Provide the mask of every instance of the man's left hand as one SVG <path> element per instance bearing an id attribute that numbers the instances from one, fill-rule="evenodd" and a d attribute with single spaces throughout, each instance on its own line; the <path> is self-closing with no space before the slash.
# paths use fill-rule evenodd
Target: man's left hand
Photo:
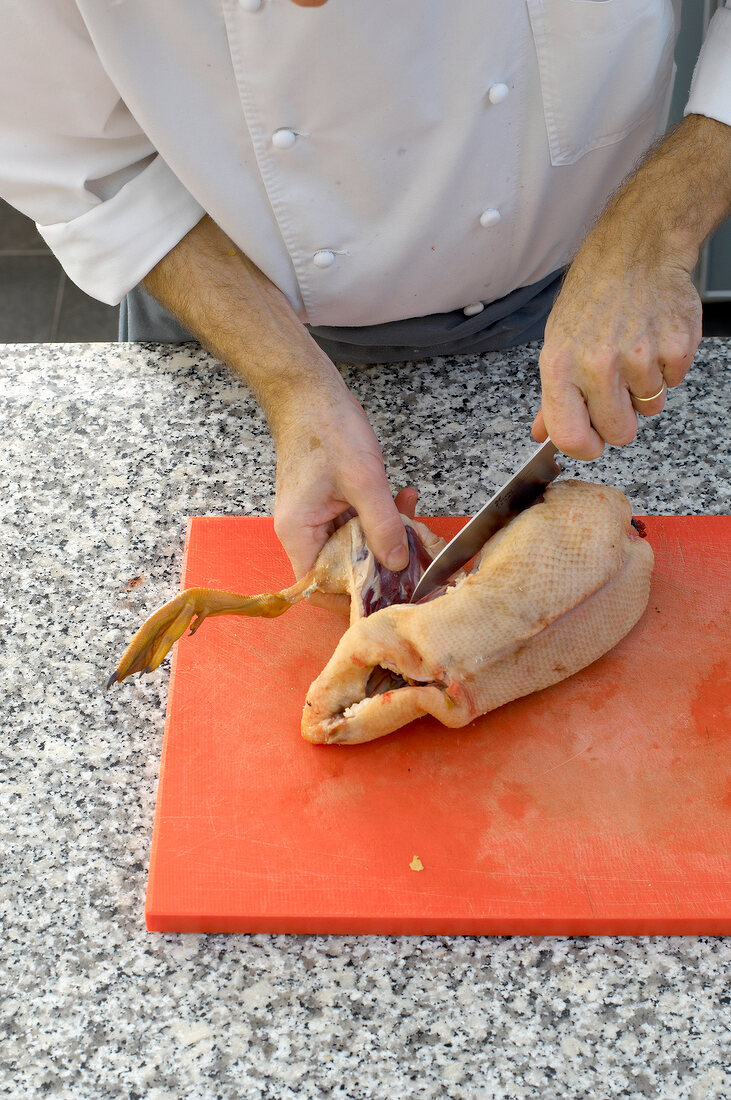
<path id="1" fill-rule="evenodd" d="M 543 402 L 533 423 L 533 437 L 542 442 L 548 434 L 562 451 L 575 458 L 589 460 L 600 456 L 606 443 L 619 446 L 629 443 L 637 432 L 637 414 L 651 416 L 663 411 L 668 388 L 678 385 L 687 373 L 701 337 L 701 302 L 690 278 L 704 240 L 731 212 L 731 127 L 713 118 L 690 114 L 656 147 L 612 199 L 575 256 L 547 323 L 540 363 Z"/>
<path id="2" fill-rule="evenodd" d="M 637 413 L 652 417 L 663 410 L 668 389 L 678 385 L 687 373 L 701 337 L 701 303 L 689 274 L 678 258 L 643 239 L 643 227 L 624 224 L 616 225 L 611 218 L 599 223 L 580 250 L 570 268 L 547 323 L 540 363 L 543 402 L 533 424 L 533 436 L 541 442 L 548 434 L 562 452 L 585 461 L 600 456 L 606 442 L 619 447 L 633 441 L 637 430 Z"/>

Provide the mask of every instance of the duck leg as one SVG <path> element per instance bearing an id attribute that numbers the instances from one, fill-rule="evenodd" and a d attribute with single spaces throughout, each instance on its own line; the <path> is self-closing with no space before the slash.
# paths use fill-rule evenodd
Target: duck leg
<path id="1" fill-rule="evenodd" d="M 263 617 L 276 617 L 301 600 L 317 592 L 331 595 L 347 595 L 351 597 L 351 619 L 369 614 L 379 606 L 408 599 L 423 571 L 445 542 L 409 516 L 404 516 L 411 555 L 410 565 L 401 573 L 393 574 L 379 566 L 367 545 L 360 520 L 352 519 L 337 530 L 323 547 L 312 569 L 300 581 L 278 593 L 266 593 L 252 596 L 203 588 L 189 588 L 152 615 L 136 633 L 108 682 L 108 687 L 137 672 L 151 672 L 159 666 L 175 642 L 181 637 L 192 622 L 191 633 L 196 631 L 205 618 L 217 615 L 239 615 Z"/>
<path id="2" fill-rule="evenodd" d="M 239 615 L 270 618 L 279 616 L 304 597 L 316 587 L 312 571 L 294 585 L 278 593 L 267 593 L 250 596 L 225 591 L 202 588 L 188 588 L 175 599 L 162 607 L 147 620 L 132 638 L 116 669 L 107 682 L 107 688 L 137 672 L 151 672 L 159 666 L 173 645 L 184 633 L 193 619 L 190 634 L 194 633 L 206 618 L 218 615 Z"/>

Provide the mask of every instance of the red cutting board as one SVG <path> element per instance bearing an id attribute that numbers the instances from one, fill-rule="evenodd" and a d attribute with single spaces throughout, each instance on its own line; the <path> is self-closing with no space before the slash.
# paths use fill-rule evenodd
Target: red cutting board
<path id="1" fill-rule="evenodd" d="M 613 651 L 567 681 L 495 711 L 454 732 L 426 718 L 380 740 L 356 747 L 314 746 L 300 739 L 300 716 L 307 688 L 333 651 L 346 620 L 302 603 L 277 620 L 215 618 L 177 645 L 171 677 L 147 894 L 147 927 L 157 931 L 425 934 L 731 934 L 731 745 L 729 652 L 731 517 L 654 517 L 646 520 L 656 564 L 648 609 L 638 625 Z M 269 519 L 197 518 L 190 522 L 182 583 L 256 593 L 290 584 L 292 576 Z M 432 528 L 449 538 L 465 522 L 462 518 L 429 519 Z"/>

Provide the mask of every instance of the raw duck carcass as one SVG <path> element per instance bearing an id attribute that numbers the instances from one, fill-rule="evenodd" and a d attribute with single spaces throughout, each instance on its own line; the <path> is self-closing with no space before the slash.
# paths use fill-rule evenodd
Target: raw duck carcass
<path id="1" fill-rule="evenodd" d="M 449 727 L 459 727 L 512 700 L 558 682 L 597 659 L 615 645 L 639 619 L 647 603 L 654 553 L 633 524 L 629 502 L 618 490 L 569 480 L 550 484 L 540 502 L 527 509 L 487 542 L 472 573 L 427 603 L 389 607 L 351 625 L 327 665 L 310 688 L 303 714 L 302 735 L 312 742 L 354 744 L 380 737 L 427 713 Z"/>
<path id="2" fill-rule="evenodd" d="M 428 713 L 447 726 L 460 727 L 504 703 L 558 682 L 589 664 L 613 647 L 639 619 L 647 603 L 654 554 L 633 524 L 629 501 L 615 489 L 568 480 L 549 485 L 542 498 L 489 540 L 469 575 L 460 574 L 448 588 L 415 605 L 407 602 L 424 568 L 445 544 L 422 525 L 404 516 L 412 554 L 408 569 L 395 575 L 383 570 L 367 548 L 359 520 L 352 520 L 331 537 L 309 575 L 284 592 L 251 597 L 191 588 L 156 613 L 136 634 L 109 683 L 135 672 L 155 669 L 195 616 L 194 630 L 210 614 L 276 615 L 316 591 L 351 594 L 351 622 L 329 662 L 308 691 L 302 722 L 302 736 L 314 743 L 356 744 L 381 737 Z"/>

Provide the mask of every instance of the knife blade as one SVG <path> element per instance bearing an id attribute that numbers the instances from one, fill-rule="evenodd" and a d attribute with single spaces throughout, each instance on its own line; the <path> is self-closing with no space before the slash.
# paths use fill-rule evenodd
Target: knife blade
<path id="1" fill-rule="evenodd" d="M 554 457 L 559 448 L 548 438 L 541 446 L 493 496 L 488 502 L 462 529 L 433 560 L 420 579 L 409 602 L 415 603 L 442 585 L 477 553 L 491 536 L 537 499 L 549 483 L 555 479 L 561 471 Z"/>

